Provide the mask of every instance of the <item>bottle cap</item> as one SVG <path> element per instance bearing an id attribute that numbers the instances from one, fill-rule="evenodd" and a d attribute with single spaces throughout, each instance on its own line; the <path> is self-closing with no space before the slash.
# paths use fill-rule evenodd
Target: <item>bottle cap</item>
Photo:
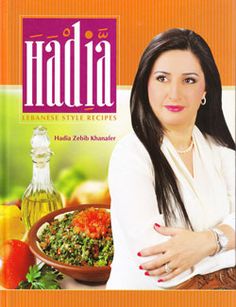
<path id="1" fill-rule="evenodd" d="M 49 146 L 50 146 L 50 140 L 47 133 L 47 129 L 45 127 L 39 126 L 35 128 L 34 127 L 33 135 L 31 139 L 31 147 L 32 145 L 31 155 L 33 159 L 34 162 L 44 164 L 49 161 L 50 157 L 52 153 Z"/>

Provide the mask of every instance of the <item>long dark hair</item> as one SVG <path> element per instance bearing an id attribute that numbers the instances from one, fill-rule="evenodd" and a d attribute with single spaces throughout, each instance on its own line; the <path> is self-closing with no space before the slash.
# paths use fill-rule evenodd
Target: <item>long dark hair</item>
<path id="1" fill-rule="evenodd" d="M 162 125 L 154 113 L 149 103 L 147 85 L 151 70 L 155 61 L 163 52 L 171 50 L 189 50 L 198 58 L 205 77 L 206 89 L 206 97 L 207 103 L 199 108 L 196 120 L 196 124 L 203 134 L 207 134 L 213 137 L 216 142 L 231 149 L 235 149 L 235 144 L 227 126 L 223 113 L 221 97 L 222 93 L 220 76 L 212 54 L 209 47 L 202 37 L 192 31 L 184 29 L 171 29 L 156 36 L 147 47 L 142 56 L 140 62 L 132 88 L 130 102 L 132 126 L 136 134 L 147 150 L 149 154 L 153 164 L 155 175 L 155 190 L 159 212 L 164 215 L 165 225 L 171 225 L 172 219 L 176 219 L 175 209 L 177 209 L 186 226 L 192 228 L 191 222 L 189 218 L 179 191 L 178 186 L 177 179 L 169 163 L 160 149 L 164 132 Z"/>

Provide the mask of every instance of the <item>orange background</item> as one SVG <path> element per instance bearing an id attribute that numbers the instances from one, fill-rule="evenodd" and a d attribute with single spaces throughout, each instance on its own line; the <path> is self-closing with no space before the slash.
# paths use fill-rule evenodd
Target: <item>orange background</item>
<path id="1" fill-rule="evenodd" d="M 119 22 L 118 75 L 119 85 L 131 85 L 133 80 L 142 51 L 153 36 L 160 32 L 172 27 L 179 27 L 190 28 L 204 37 L 209 44 L 215 57 L 224 85 L 235 85 L 235 37 L 236 9 L 235 0 L 120 0 L 7 0 L 0 0 L 0 84 L 21 84 L 20 29 L 20 20 L 22 16 L 46 16 L 44 15 L 82 17 L 91 15 L 104 17 L 105 15 L 118 17 Z M 234 306 L 236 299 L 236 291 L 67 291 L 63 290 L 55 291 L 35 291 L 9 290 L 0 292 L 0 301 L 2 307 L 28 306 L 41 307 L 71 307 L 75 306 L 92 307 L 96 306 L 101 307 L 113 306 L 126 307 L 157 306 L 163 307 L 170 306 L 178 307 L 203 306 L 211 307 Z"/>
<path id="2" fill-rule="evenodd" d="M 56 290 L 56 291 L 18 290 L 14 291 L 8 291 L 0 293 L 0 299 L 3 307 L 56 307 L 168 307 L 189 307 L 193 306 L 198 307 L 231 307 L 235 306 L 236 294 L 234 291 L 188 291 L 120 291 L 70 291 Z"/>
<path id="3" fill-rule="evenodd" d="M 235 0 L 137 0 L 26 0 L 0 0 L 0 7 L 1 39 L 0 62 L 1 71 L 0 78 L 0 84 L 21 84 L 21 60 L 19 47 L 21 42 L 20 32 L 19 28 L 20 24 L 20 16 L 35 15 L 35 16 L 56 15 L 79 17 L 93 15 L 100 15 L 119 16 L 119 25 L 120 23 L 119 36 L 120 46 L 118 56 L 118 85 L 131 85 L 135 74 L 140 56 L 145 47 L 152 37 L 158 33 L 169 28 L 176 27 L 180 27 L 189 28 L 195 31 L 205 38 L 212 50 L 221 75 L 223 85 L 235 85 L 235 39 L 236 9 Z"/>

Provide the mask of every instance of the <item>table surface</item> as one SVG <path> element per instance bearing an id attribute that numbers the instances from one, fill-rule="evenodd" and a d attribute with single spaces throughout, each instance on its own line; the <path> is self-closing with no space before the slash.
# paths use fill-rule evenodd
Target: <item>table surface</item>
<path id="1" fill-rule="evenodd" d="M 102 290 L 106 289 L 106 285 L 105 284 L 99 285 L 88 285 L 81 282 L 80 284 L 80 282 L 73 279 L 68 276 L 65 276 L 63 280 L 62 280 L 60 284 L 62 289 L 75 290 Z"/>
<path id="2" fill-rule="evenodd" d="M 63 280 L 61 281 L 60 282 L 61 287 L 62 289 L 75 290 L 102 290 L 106 289 L 106 284 L 93 284 L 95 285 L 89 284 L 89 285 L 85 283 L 75 280 L 68 276 L 63 274 L 64 276 Z M 7 289 L 1 286 L 0 285 L 0 290 L 7 290 Z M 36 259 L 36 263 L 40 263 L 41 261 L 38 259 Z"/>
<path id="3" fill-rule="evenodd" d="M 89 285 L 81 283 L 73 279 L 68 276 L 64 275 L 64 278 L 60 283 L 62 290 L 66 289 L 67 290 L 104 290 L 106 289 L 106 285 L 105 284 L 99 285 Z M 0 290 L 9 290 L 5 288 L 1 286 L 0 286 Z"/>

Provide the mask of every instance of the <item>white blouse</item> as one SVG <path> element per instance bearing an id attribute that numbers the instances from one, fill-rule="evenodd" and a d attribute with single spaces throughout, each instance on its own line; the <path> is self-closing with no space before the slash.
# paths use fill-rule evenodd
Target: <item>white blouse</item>
<path id="1" fill-rule="evenodd" d="M 121 140 L 116 146 L 111 157 L 109 169 L 109 187 L 111 195 L 111 218 L 115 252 L 110 277 L 107 284 L 107 289 L 163 289 L 172 287 L 198 274 L 206 274 L 224 268 L 235 266 L 236 259 L 234 250 L 227 251 L 204 259 L 193 267 L 193 271 L 187 270 L 171 280 L 158 284 L 158 277 L 145 276 L 143 271 L 138 268 L 140 264 L 152 259 L 155 256 L 142 258 L 136 255 L 141 249 L 158 244 L 169 239 L 169 237 L 161 235 L 153 229 L 154 222 L 164 226 L 163 216 L 159 212 L 154 187 L 154 172 L 151 160 L 147 151 L 135 134 L 131 133 Z M 221 223 L 228 224 L 235 229 L 235 151 L 217 144 L 209 137 L 205 138 L 195 125 L 193 132 L 194 147 L 193 152 L 193 160 L 194 176 L 192 176 L 169 140 L 165 136 L 161 148 L 173 170 L 178 180 L 179 189 L 189 217 L 195 231 L 202 231 Z M 185 227 L 180 218 L 173 226 Z"/>

